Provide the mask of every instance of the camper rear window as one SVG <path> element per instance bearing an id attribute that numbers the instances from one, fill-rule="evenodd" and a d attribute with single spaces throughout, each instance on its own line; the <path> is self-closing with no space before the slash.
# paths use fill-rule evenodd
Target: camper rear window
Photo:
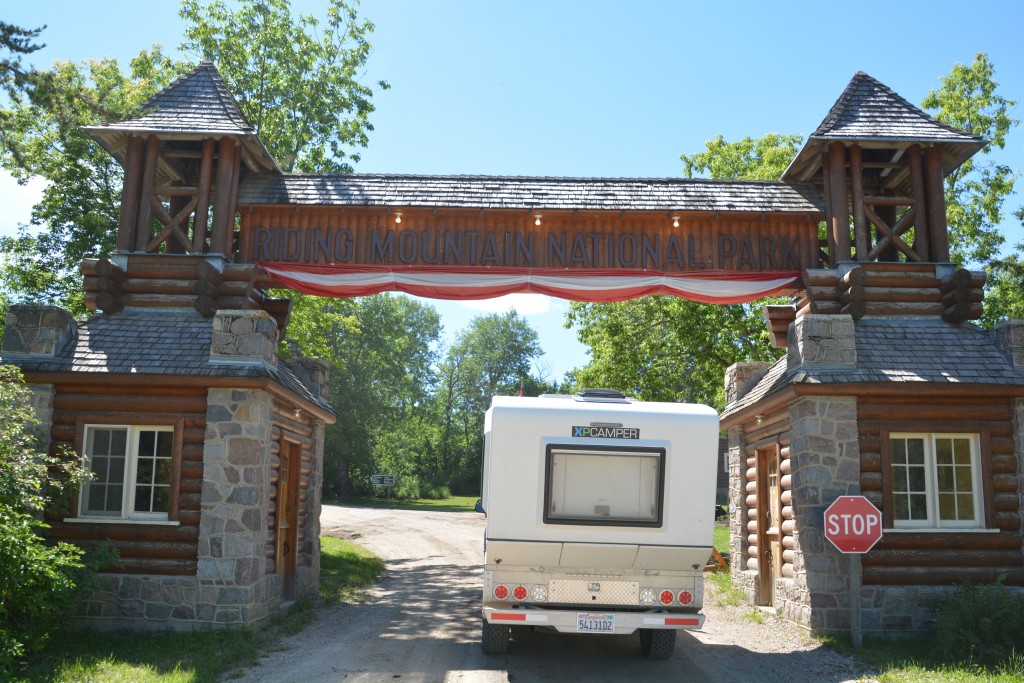
<path id="1" fill-rule="evenodd" d="M 570 524 L 661 527 L 662 521 L 665 450 L 660 448 L 627 448 L 565 445 L 548 445 L 547 450 L 547 476 L 544 521 L 551 524 Z"/>

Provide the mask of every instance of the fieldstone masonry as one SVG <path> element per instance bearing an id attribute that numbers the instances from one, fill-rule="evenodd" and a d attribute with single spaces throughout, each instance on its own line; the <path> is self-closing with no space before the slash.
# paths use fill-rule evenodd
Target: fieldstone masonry
<path id="1" fill-rule="evenodd" d="M 268 508 L 271 490 L 270 473 L 273 398 L 261 390 L 211 389 L 208 396 L 207 429 L 204 453 L 204 476 L 197 573 L 199 584 L 216 608 L 213 619 L 218 623 L 248 623 L 261 619 L 277 608 L 269 603 L 280 598 L 277 575 L 266 575 L 263 550 L 268 540 L 268 526 L 264 511 Z"/>
<path id="2" fill-rule="evenodd" d="M 790 403 L 792 490 L 792 504 L 795 518 L 799 520 L 798 529 L 794 536 L 794 577 L 777 580 L 775 588 L 775 604 L 785 618 L 818 631 L 843 630 L 849 627 L 848 562 L 824 537 L 824 510 L 840 495 L 859 495 L 860 460 L 855 399 L 844 397 L 803 397 Z"/>
<path id="3" fill-rule="evenodd" d="M 800 366 L 814 368 L 856 365 L 857 357 L 854 335 L 854 322 L 850 315 L 831 315 L 809 314 L 798 318 L 791 324 L 788 335 L 788 349 L 787 364 L 790 369 Z"/>
<path id="4" fill-rule="evenodd" d="M 15 305 L 10 307 L 6 315 L 3 343 L 3 354 L 10 357 L 29 356 L 52 356 L 75 336 L 76 324 L 72 315 L 67 311 L 58 307 L 43 305 Z"/>
<path id="5" fill-rule="evenodd" d="M 726 369 L 725 377 L 726 399 L 727 404 L 734 402 L 748 392 L 766 373 L 770 365 L 765 362 L 742 362 L 733 364 Z"/>
<path id="6" fill-rule="evenodd" d="M 211 363 L 256 364 L 262 363 L 271 369 L 277 366 L 278 325 L 269 314 L 262 310 L 219 310 L 213 318 L 213 332 L 211 344 Z"/>

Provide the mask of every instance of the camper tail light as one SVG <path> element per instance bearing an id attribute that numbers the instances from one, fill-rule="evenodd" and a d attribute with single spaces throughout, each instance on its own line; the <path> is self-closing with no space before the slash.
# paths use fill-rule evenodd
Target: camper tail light
<path id="1" fill-rule="evenodd" d="M 657 594 L 652 588 L 646 588 L 641 591 L 639 596 L 641 604 L 649 606 L 654 604 L 657 599 Z"/>
<path id="2" fill-rule="evenodd" d="M 678 600 L 680 604 L 684 605 L 688 605 L 692 603 L 693 599 L 693 595 L 688 591 L 683 590 L 678 595 Z"/>
<path id="3" fill-rule="evenodd" d="M 675 597 L 672 591 L 667 590 L 663 590 L 660 594 L 659 598 L 661 603 L 665 605 L 669 605 L 674 601 Z"/>
<path id="4" fill-rule="evenodd" d="M 531 597 L 534 602 L 545 602 L 548 597 L 548 592 L 546 586 L 540 585 L 534 585 L 531 591 Z"/>
<path id="5" fill-rule="evenodd" d="M 524 601 L 529 593 L 525 586 L 519 585 L 514 588 L 512 593 L 515 600 L 520 601 Z"/>
<path id="6" fill-rule="evenodd" d="M 509 590 L 507 586 L 503 585 L 497 585 L 494 590 L 494 596 L 499 600 L 504 600 L 508 598 L 509 594 Z"/>

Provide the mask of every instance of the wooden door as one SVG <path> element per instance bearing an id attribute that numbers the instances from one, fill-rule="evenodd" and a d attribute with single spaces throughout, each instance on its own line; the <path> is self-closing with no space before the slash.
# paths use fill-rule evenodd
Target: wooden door
<path id="1" fill-rule="evenodd" d="M 282 580 L 282 598 L 289 599 L 294 598 L 294 577 L 297 560 L 296 550 L 298 518 L 297 511 L 299 474 L 301 453 L 298 444 L 286 441 L 281 441 L 280 460 L 277 484 L 277 505 L 276 552 L 275 567 Z"/>
<path id="2" fill-rule="evenodd" d="M 781 491 L 779 467 L 779 449 L 774 446 L 758 451 L 757 488 L 758 522 L 758 563 L 759 581 L 758 604 L 772 606 L 775 580 L 781 576 L 782 551 L 781 512 Z"/>

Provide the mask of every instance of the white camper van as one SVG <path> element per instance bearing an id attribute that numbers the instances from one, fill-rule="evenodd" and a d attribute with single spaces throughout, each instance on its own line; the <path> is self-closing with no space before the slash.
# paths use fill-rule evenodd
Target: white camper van
<path id="1" fill-rule="evenodd" d="M 702 627 L 703 569 L 712 550 L 719 420 L 715 410 L 701 405 L 635 401 L 614 390 L 585 390 L 576 396 L 494 397 L 486 416 L 482 507 L 486 515 L 482 646 L 489 655 L 507 652 L 511 627 L 547 627 L 560 632 L 604 635 L 639 633 L 642 652 L 649 658 L 668 658 L 674 649 L 676 630 Z"/>

